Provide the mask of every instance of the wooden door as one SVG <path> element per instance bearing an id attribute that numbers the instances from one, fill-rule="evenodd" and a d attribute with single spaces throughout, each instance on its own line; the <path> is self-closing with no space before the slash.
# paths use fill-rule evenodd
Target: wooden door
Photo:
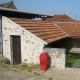
<path id="1" fill-rule="evenodd" d="M 21 43 L 20 36 L 12 36 L 12 45 L 13 57 L 13 63 L 14 65 L 22 63 L 21 62 Z"/>

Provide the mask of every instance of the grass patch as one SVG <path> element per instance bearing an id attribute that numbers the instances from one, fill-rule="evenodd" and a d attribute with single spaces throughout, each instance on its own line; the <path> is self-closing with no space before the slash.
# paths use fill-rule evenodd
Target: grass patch
<path id="1" fill-rule="evenodd" d="M 30 65 L 34 68 L 33 69 L 39 68 L 40 65 L 38 64 L 34 64 L 36 65 Z"/>
<path id="2" fill-rule="evenodd" d="M 21 64 L 20 66 L 19 64 L 19 69 L 23 71 L 26 70 L 29 72 L 32 72 L 32 67 L 30 67 L 26 64 Z"/>
<path id="3" fill-rule="evenodd" d="M 49 79 L 48 77 L 48 80 L 52 80 L 54 79 L 50 77 Z"/>
<path id="4" fill-rule="evenodd" d="M 40 73 L 34 72 L 34 74 L 38 75 L 39 77 L 40 75 Z"/>
<path id="5" fill-rule="evenodd" d="M 20 70 L 25 71 L 32 72 L 34 69 L 39 68 L 39 64 L 34 65 L 33 63 L 33 65 L 31 64 L 28 65 L 25 63 L 18 65 L 10 65 L 10 63 L 9 59 L 5 58 L 0 58 L 0 66 L 10 68 L 16 68 Z"/>
<path id="6" fill-rule="evenodd" d="M 75 53 L 69 53 L 68 55 L 67 53 L 66 60 L 66 67 L 75 68 L 80 68 L 80 54 L 78 53 L 79 54 Z"/>
<path id="7" fill-rule="evenodd" d="M 67 53 L 67 57 L 79 57 L 80 59 L 80 53 Z"/>
<path id="8" fill-rule="evenodd" d="M 0 64 L 5 63 L 6 63 L 6 64 L 10 62 L 9 59 L 5 58 L 1 58 L 3 59 L 0 59 Z"/>
<path id="9" fill-rule="evenodd" d="M 74 57 L 70 58 L 65 59 L 68 61 L 66 62 L 73 62 L 80 59 L 80 58 Z"/>
<path id="10" fill-rule="evenodd" d="M 69 53 L 68 55 L 67 53 L 66 60 L 68 62 L 73 62 L 80 59 L 80 54 L 73 53 Z"/>
<path id="11" fill-rule="evenodd" d="M 9 67 L 10 62 L 9 59 L 5 58 L 1 58 L 0 61 L 0 66 L 5 67 Z"/>
<path id="12" fill-rule="evenodd" d="M 29 72 L 31 72 L 35 69 L 39 67 L 38 63 L 37 65 L 27 65 L 25 62 L 24 64 L 16 65 L 11 66 L 18 69 L 19 69 L 23 71 L 25 71 L 25 70 Z"/>

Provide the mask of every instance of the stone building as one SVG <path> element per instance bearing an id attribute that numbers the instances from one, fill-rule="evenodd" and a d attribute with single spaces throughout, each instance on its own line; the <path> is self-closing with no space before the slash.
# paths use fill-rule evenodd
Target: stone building
<path id="1" fill-rule="evenodd" d="M 78 40 L 80 33 L 78 30 L 80 29 L 80 24 L 76 22 L 72 19 L 70 19 L 74 22 L 64 22 L 58 21 L 60 22 L 54 21 L 43 21 L 33 20 L 31 19 L 38 17 L 36 18 L 41 18 L 46 16 L 49 17 L 53 17 L 49 15 L 48 15 L 33 13 L 25 12 L 13 9 L 9 9 L 1 8 L 0 6 L 0 21 L 1 33 L 2 49 L 2 53 L 3 57 L 5 57 L 9 59 L 11 64 L 15 64 L 26 63 L 39 64 L 39 57 L 42 52 L 47 52 L 50 57 L 50 64 L 52 67 L 59 68 L 65 68 L 66 52 L 66 51 L 70 51 L 74 46 L 73 45 L 73 38 L 75 38 L 78 42 Z M 79 45 L 75 43 L 76 48 Z M 76 42 L 75 39 L 74 41 Z"/>

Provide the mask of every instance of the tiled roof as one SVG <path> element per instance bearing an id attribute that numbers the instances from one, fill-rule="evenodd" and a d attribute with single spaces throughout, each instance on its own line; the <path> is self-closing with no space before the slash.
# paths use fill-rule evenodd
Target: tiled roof
<path id="1" fill-rule="evenodd" d="M 62 22 L 64 23 L 56 23 L 57 25 L 63 29 L 66 33 L 72 37 L 80 37 L 80 23 L 75 22 L 74 24 L 74 22 L 70 23 L 66 23 Z"/>
<path id="2" fill-rule="evenodd" d="M 32 33 L 43 40 L 48 43 L 61 39 L 65 38 L 66 37 L 68 36 L 60 29 L 55 25 L 53 23 L 44 21 L 39 21 L 26 19 L 16 18 L 8 18 L 13 21 L 19 25 Z"/>
<path id="3" fill-rule="evenodd" d="M 71 18 L 67 15 L 66 14 L 60 15 L 56 15 L 56 13 L 53 17 L 47 18 L 44 20 L 47 21 L 53 22 L 51 21 L 58 22 L 77 22 Z"/>

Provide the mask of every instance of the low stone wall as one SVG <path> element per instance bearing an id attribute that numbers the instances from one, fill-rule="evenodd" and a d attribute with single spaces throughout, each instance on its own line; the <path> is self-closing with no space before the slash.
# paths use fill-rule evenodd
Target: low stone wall
<path id="1" fill-rule="evenodd" d="M 73 47 L 69 52 L 72 53 L 79 53 L 80 55 L 80 48 Z"/>
<path id="2" fill-rule="evenodd" d="M 44 48 L 44 50 L 43 51 L 48 53 L 49 57 L 50 55 L 49 62 L 49 66 L 51 66 L 51 67 L 60 69 L 65 68 L 65 62 L 66 56 L 65 58 L 66 54 L 65 49 L 53 48 Z"/>

